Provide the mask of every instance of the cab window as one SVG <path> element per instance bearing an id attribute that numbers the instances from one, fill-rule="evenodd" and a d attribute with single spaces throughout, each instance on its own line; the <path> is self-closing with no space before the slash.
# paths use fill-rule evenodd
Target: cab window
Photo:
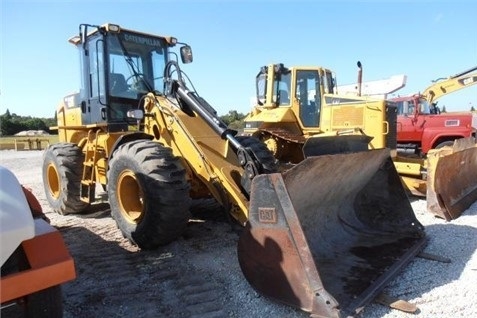
<path id="1" fill-rule="evenodd" d="M 315 127 L 319 126 L 321 106 L 321 90 L 319 73 L 315 70 L 301 70 L 297 72 L 295 96 L 299 103 L 300 115 L 300 120 L 305 127 Z"/>
<path id="2" fill-rule="evenodd" d="M 291 102 L 290 101 L 290 93 L 291 73 L 289 72 L 285 74 L 282 73 L 279 80 L 274 82 L 274 90 L 276 93 L 274 96 L 274 102 L 275 102 L 280 106 L 289 106 Z"/>

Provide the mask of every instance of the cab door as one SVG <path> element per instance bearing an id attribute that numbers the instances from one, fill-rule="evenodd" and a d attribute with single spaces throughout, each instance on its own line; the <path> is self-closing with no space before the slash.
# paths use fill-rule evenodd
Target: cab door
<path id="1" fill-rule="evenodd" d="M 419 111 L 416 107 L 417 100 L 406 100 L 398 102 L 398 112 L 397 135 L 398 143 L 413 143 L 420 142 L 424 128 L 426 123 L 425 116 L 420 116 Z M 417 106 L 419 107 L 419 103 Z"/>
<path id="2" fill-rule="evenodd" d="M 88 38 L 81 57 L 81 61 L 83 73 L 82 78 L 82 88 L 80 93 L 82 114 L 83 123 L 86 124 L 105 123 L 106 121 L 105 111 L 106 103 L 105 77 L 104 48 L 104 42 L 102 34 L 96 34 Z"/>
<path id="3" fill-rule="evenodd" d="M 305 129 L 310 128 L 315 129 L 320 126 L 321 95 L 321 89 L 320 76 L 317 70 L 298 70 L 296 73 L 296 80 L 295 97 L 299 105 L 299 118 Z"/>

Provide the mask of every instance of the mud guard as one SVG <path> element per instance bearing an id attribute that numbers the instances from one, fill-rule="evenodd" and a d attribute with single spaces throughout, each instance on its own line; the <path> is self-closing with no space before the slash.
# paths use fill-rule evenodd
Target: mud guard
<path id="1" fill-rule="evenodd" d="M 357 314 L 367 304 L 372 301 L 393 277 L 424 248 L 426 241 L 425 230 L 416 218 L 387 149 L 353 153 L 310 157 L 283 174 L 260 175 L 253 180 L 249 211 L 249 221 L 239 240 L 238 257 L 242 271 L 248 281 L 259 293 L 278 301 L 322 317 L 343 317 Z"/>
<path id="2" fill-rule="evenodd" d="M 448 221 L 458 218 L 459 216 L 477 200 L 477 147 L 474 138 L 462 138 L 455 141 L 452 147 L 431 150 L 427 156 L 427 170 L 428 174 L 427 189 L 427 207 L 429 212 Z"/>

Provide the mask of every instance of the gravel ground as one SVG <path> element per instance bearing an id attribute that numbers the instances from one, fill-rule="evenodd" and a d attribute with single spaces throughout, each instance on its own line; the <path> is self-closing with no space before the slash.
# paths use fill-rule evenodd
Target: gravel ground
<path id="1" fill-rule="evenodd" d="M 65 317 L 293 317 L 309 317 L 306 313 L 273 302 L 257 294 L 247 283 L 240 270 L 236 256 L 237 232 L 219 217 L 207 218 L 191 224 L 183 238 L 156 251 L 142 252 L 125 240 L 109 216 L 109 210 L 103 205 L 98 205 L 94 213 L 86 215 L 61 216 L 51 212 L 44 196 L 41 177 L 42 151 L 24 151 L 18 152 L 5 150 L 0 152 L 0 164 L 12 170 L 21 183 L 31 188 L 39 200 L 52 224 L 60 230 L 74 258 L 78 276 L 76 280 L 63 285 Z M 416 314 L 408 314 L 373 303 L 364 308 L 361 317 L 477 317 L 477 203 L 473 204 L 460 218 L 448 223 L 426 212 L 426 201 L 414 199 L 411 203 L 418 220 L 425 226 L 429 242 L 424 251 L 452 259 L 450 264 L 416 258 L 384 289 L 387 294 L 407 300 L 417 305 L 419 309 Z"/>

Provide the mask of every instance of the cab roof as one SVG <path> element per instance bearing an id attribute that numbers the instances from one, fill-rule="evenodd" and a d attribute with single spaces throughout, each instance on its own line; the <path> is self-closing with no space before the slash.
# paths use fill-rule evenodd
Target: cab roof
<path id="1" fill-rule="evenodd" d="M 167 42 L 169 46 L 173 46 L 177 43 L 177 39 L 171 36 L 165 36 L 147 33 L 128 29 L 123 28 L 116 24 L 109 23 L 105 23 L 98 27 L 104 29 L 108 32 L 115 32 L 120 33 L 121 31 L 125 31 L 141 35 L 145 35 L 147 36 L 163 38 Z M 68 39 L 68 43 L 69 42 L 77 46 L 77 45 L 81 44 L 81 38 L 79 35 L 75 35 Z M 94 28 L 92 25 L 93 29 L 93 30 L 86 35 L 88 36 L 93 35 L 93 34 L 98 32 L 98 28 Z"/>

